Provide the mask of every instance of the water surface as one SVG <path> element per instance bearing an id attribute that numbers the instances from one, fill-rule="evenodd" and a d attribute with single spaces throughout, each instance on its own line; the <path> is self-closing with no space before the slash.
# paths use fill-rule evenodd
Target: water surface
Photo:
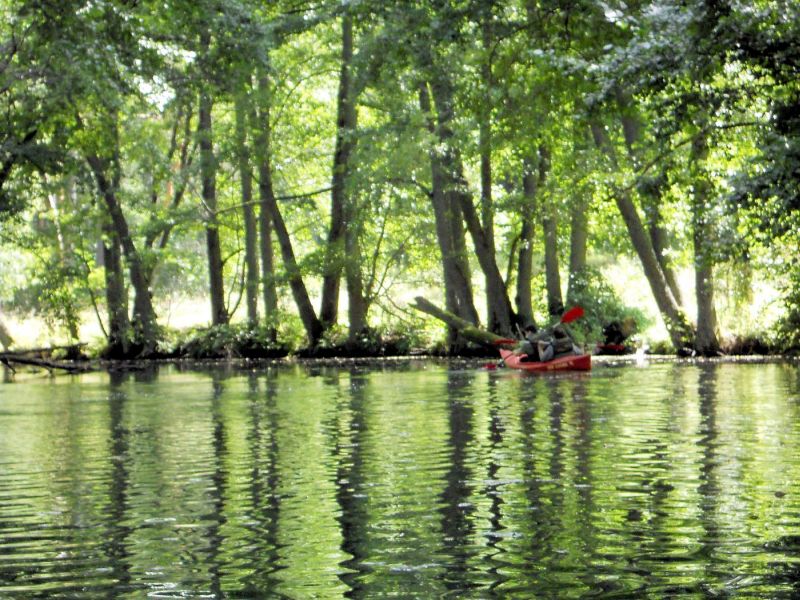
<path id="1" fill-rule="evenodd" d="M 152 597 L 315 598 L 668 597 L 797 597 L 800 593 L 800 372 L 796 365 L 664 364 L 597 368 L 589 374 L 533 376 L 520 373 L 417 364 L 387 368 L 267 368 L 250 372 L 181 372 L 172 368 L 136 374 L 25 379 L 0 386 L 0 598 Z"/>

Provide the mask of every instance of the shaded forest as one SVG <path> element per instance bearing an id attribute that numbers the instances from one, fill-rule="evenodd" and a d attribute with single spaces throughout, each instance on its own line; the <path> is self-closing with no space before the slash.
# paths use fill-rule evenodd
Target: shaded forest
<path id="1" fill-rule="evenodd" d="M 451 313 L 502 336 L 512 336 L 528 323 L 548 323 L 574 304 L 587 310 L 576 334 L 587 344 L 597 339 L 604 323 L 625 318 L 662 323 L 669 351 L 710 355 L 747 348 L 782 353 L 800 349 L 800 8 L 795 2 L 446 0 L 196 0 L 0 0 L 0 300 L 4 314 L 34 314 L 78 343 L 82 321 L 95 318 L 104 336 L 103 355 L 116 358 L 227 353 L 267 357 L 303 347 L 307 352 L 380 353 L 416 348 L 431 325 L 408 302 L 419 292 Z M 633 261 L 655 309 L 652 316 L 621 301 L 605 268 L 622 257 Z M 203 298 L 208 326 L 177 334 L 164 321 L 173 297 Z M 469 348 L 456 329 L 441 332 L 440 349 L 457 354 Z M 777 293 L 754 319 L 746 317 L 761 289 Z M 679 284 L 680 273 L 691 273 L 690 289 Z"/>

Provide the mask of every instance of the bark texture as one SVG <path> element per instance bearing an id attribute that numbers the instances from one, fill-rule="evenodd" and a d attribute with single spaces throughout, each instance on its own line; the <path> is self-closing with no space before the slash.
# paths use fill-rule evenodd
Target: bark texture
<path id="1" fill-rule="evenodd" d="M 513 310 L 506 289 L 505 283 L 495 260 L 495 252 L 491 240 L 481 223 L 465 180 L 462 160 L 454 144 L 452 126 L 454 118 L 454 93 L 452 83 L 446 70 L 433 64 L 431 58 L 430 87 L 436 114 L 435 133 L 436 139 L 441 148 L 436 157 L 439 161 L 445 202 L 454 209 L 454 214 L 460 211 L 472 239 L 476 257 L 486 280 L 487 307 L 489 311 L 489 321 L 488 326 L 491 330 L 506 334 L 510 333 L 514 319 Z M 454 232 L 458 245 L 456 250 L 466 257 L 466 248 L 461 246 L 463 238 L 457 236 L 463 231 L 460 220 L 456 219 L 451 224 L 458 229 Z M 477 313 L 471 320 L 478 322 Z"/>
<path id="2" fill-rule="evenodd" d="M 122 265 L 122 252 L 119 238 L 110 222 L 106 222 L 103 227 L 104 239 L 102 245 L 102 250 L 108 318 L 108 340 L 107 353 L 112 356 L 127 356 L 129 352 L 129 339 L 130 321 L 128 315 L 127 293 L 125 287 Z"/>
<path id="3" fill-rule="evenodd" d="M 446 324 L 448 328 L 456 330 L 467 339 L 475 343 L 491 347 L 496 347 L 498 342 L 508 339 L 489 331 L 484 330 L 472 323 L 459 317 L 451 312 L 444 310 L 422 297 L 416 297 L 412 307 L 433 317 L 441 321 Z"/>
<path id="4" fill-rule="evenodd" d="M 245 284 L 247 317 L 249 325 L 254 326 L 258 323 L 258 296 L 259 274 L 256 217 L 253 202 L 253 176 L 247 139 L 248 99 L 244 93 L 238 96 L 236 102 L 236 133 L 237 155 L 241 186 L 242 215 L 244 224 L 245 258 Z"/>
<path id="5" fill-rule="evenodd" d="M 633 246 L 642 265 L 646 277 L 675 349 L 679 351 L 692 343 L 694 335 L 691 326 L 672 295 L 654 250 L 649 236 L 643 224 L 629 191 L 619 188 L 614 194 L 614 199 L 625 224 Z M 609 159 L 613 169 L 618 170 L 618 166 L 615 153 L 603 127 L 596 122 L 591 125 L 593 137 L 596 145 Z"/>
<path id="6" fill-rule="evenodd" d="M 212 136 L 212 109 L 213 105 L 211 95 L 206 91 L 201 91 L 199 105 L 199 121 L 198 132 L 200 140 L 201 175 L 201 194 L 203 202 L 205 226 L 207 258 L 212 319 L 214 325 L 226 324 L 228 320 L 224 299 L 223 268 L 219 233 L 217 221 L 216 168 Z"/>
<path id="7" fill-rule="evenodd" d="M 467 321 L 477 324 L 478 318 L 474 305 L 468 265 L 464 250 L 463 238 L 462 219 L 459 205 L 453 201 L 453 194 L 445 194 L 446 180 L 441 153 L 433 148 L 429 151 L 432 179 L 431 200 L 433 208 L 437 237 L 443 269 L 446 305 L 447 310 Z M 422 112 L 428 116 L 428 128 L 432 134 L 436 135 L 436 125 L 433 120 L 430 94 L 427 84 L 421 84 L 419 90 L 419 101 Z M 448 338 L 449 345 L 454 346 L 460 343 L 457 329 L 450 328 Z"/>
<path id="8" fill-rule="evenodd" d="M 312 304 L 298 265 L 289 233 L 277 202 L 272 183 L 271 158 L 271 128 L 269 120 L 269 84 L 266 77 L 259 77 L 259 97 L 261 116 L 258 142 L 259 166 L 259 185 L 262 210 L 268 214 L 277 239 L 292 294 L 311 347 L 316 346 L 322 337 L 324 330 L 322 323 L 318 318 Z"/>
<path id="9" fill-rule="evenodd" d="M 524 165 L 522 182 L 524 200 L 521 211 L 522 222 L 521 227 L 517 269 L 517 280 L 515 301 L 517 306 L 518 318 L 521 325 L 535 324 L 532 305 L 531 283 L 533 266 L 534 220 L 538 184 L 538 180 L 534 164 L 527 160 Z"/>
<path id="10" fill-rule="evenodd" d="M 339 85 L 337 99 L 337 129 L 332 174 L 331 207 L 331 217 L 325 261 L 320 312 L 320 318 L 324 326 L 328 327 L 337 321 L 338 314 L 340 283 L 345 261 L 357 260 L 356 256 L 346 254 L 348 230 L 352 225 L 352 220 L 347 218 L 349 211 L 346 185 L 349 175 L 351 157 L 355 144 L 354 135 L 357 125 L 357 116 L 352 86 L 353 36 L 352 16 L 345 14 L 342 19 L 342 48 Z M 353 245 L 352 238 L 349 245 Z"/>
<path id="11" fill-rule="evenodd" d="M 570 244 L 569 267 L 567 294 L 567 304 L 571 306 L 575 304 L 575 285 L 577 281 L 583 278 L 587 264 L 587 249 L 588 231 L 587 202 L 585 198 L 580 195 L 574 198 L 570 211 Z"/>
<path id="12" fill-rule="evenodd" d="M 135 341 L 141 346 L 141 355 L 146 356 L 154 353 L 157 346 L 157 324 L 149 287 L 149 281 L 140 256 L 133 242 L 126 219 L 116 196 L 116 190 L 118 186 L 118 176 L 110 180 L 106 177 L 104 161 L 95 155 L 89 155 L 87 159 L 109 214 L 112 226 L 119 241 L 129 269 L 130 282 L 134 289 L 134 303 L 132 323 Z"/>
<path id="13" fill-rule="evenodd" d="M 717 317 L 714 302 L 713 249 L 714 231 L 709 216 L 712 187 L 705 169 L 705 161 L 708 155 L 708 144 L 706 134 L 701 130 L 694 139 L 691 153 L 694 188 L 692 200 L 692 213 L 696 300 L 697 306 L 697 326 L 694 347 L 698 353 L 709 356 L 718 354 L 720 349 L 716 332 L 717 328 Z"/>

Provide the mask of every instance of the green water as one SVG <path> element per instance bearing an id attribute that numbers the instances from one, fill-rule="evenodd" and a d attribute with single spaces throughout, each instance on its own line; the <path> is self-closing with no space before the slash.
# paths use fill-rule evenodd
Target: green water
<path id="1" fill-rule="evenodd" d="M 140 598 L 144 597 L 321 598 L 710 597 L 800 597 L 800 371 L 796 365 L 676 364 L 595 368 L 591 373 L 532 376 L 507 370 L 451 369 L 441 365 L 414 364 L 389 368 L 271 368 L 248 372 L 181 372 L 172 368 L 132 375 L 30 378 L 0 385 L 0 598 Z"/>

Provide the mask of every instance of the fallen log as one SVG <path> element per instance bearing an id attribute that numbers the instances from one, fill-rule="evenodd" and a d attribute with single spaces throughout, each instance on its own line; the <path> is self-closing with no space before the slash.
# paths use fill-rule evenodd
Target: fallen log
<path id="1" fill-rule="evenodd" d="M 13 373 L 15 371 L 11 363 L 41 367 L 51 371 L 55 369 L 63 370 L 70 373 L 79 373 L 93 370 L 93 368 L 89 363 L 75 362 L 65 362 L 42 359 L 19 355 L 15 353 L 0 353 L 0 362 L 10 369 Z"/>
<path id="2" fill-rule="evenodd" d="M 457 331 L 465 338 L 475 343 L 492 348 L 513 345 L 511 341 L 489 331 L 480 328 L 450 312 L 442 309 L 437 306 L 423 297 L 418 296 L 410 306 L 443 322 Z"/>
<path id="3" fill-rule="evenodd" d="M 81 351 L 81 349 L 87 346 L 87 343 L 82 342 L 68 345 L 58 345 L 46 347 L 26 348 L 11 350 L 5 350 L 2 354 L 5 356 L 28 356 L 33 354 L 41 356 L 48 356 L 52 355 L 54 351 L 65 350 L 67 354 L 75 354 Z"/>

